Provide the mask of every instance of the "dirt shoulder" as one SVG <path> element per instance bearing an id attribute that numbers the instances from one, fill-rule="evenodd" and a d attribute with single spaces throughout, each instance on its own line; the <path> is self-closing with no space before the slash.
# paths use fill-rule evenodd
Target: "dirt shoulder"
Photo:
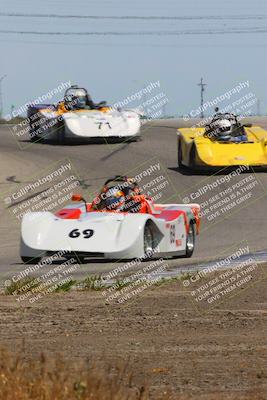
<path id="1" fill-rule="evenodd" d="M 14 352 L 23 347 L 26 357 L 36 357 L 44 350 L 49 356 L 60 352 L 70 363 L 87 358 L 113 365 L 121 361 L 127 362 L 133 372 L 133 381 L 137 384 L 147 382 L 152 399 L 160 399 L 167 398 L 166 392 L 173 393 L 171 398 L 188 399 L 267 399 L 267 374 L 266 370 L 267 352 L 266 340 L 267 322 L 266 277 L 250 287 L 240 287 L 233 297 L 227 297 L 222 304 L 216 304 L 211 308 L 197 307 L 189 290 L 179 281 L 149 288 L 125 304 L 105 304 L 102 293 L 94 291 L 61 293 L 49 295 L 32 305 L 19 305 L 12 296 L 0 296 L 1 317 L 0 324 L 0 340 L 2 346 Z"/>

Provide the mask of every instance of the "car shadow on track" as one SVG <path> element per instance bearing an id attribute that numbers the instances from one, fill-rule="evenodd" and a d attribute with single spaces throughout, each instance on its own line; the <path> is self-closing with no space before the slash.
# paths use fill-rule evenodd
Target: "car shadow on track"
<path id="1" fill-rule="evenodd" d="M 92 257 L 88 256 L 81 257 L 80 258 L 78 254 L 76 257 L 77 259 L 77 263 L 82 266 L 82 265 L 95 264 L 95 265 L 100 264 L 98 265 L 108 264 L 121 265 L 129 263 L 133 261 L 133 259 L 125 259 L 121 260 L 96 257 Z M 52 266 L 60 265 L 65 262 L 69 260 L 71 257 L 69 258 L 63 258 L 59 260 L 54 260 L 50 262 L 47 265 L 47 267 Z M 184 255 L 181 255 L 177 256 L 169 256 L 164 257 L 164 260 L 187 259 Z M 141 259 L 140 262 L 142 264 L 153 262 L 162 258 L 163 257 L 154 257 L 156 258 L 146 259 Z M 21 261 L 22 262 L 14 262 L 10 264 L 12 265 L 25 265 L 25 267 L 32 264 L 26 264 Z M 45 259 L 50 257 L 48 256 L 45 257 L 44 256 L 42 260 L 45 264 Z"/>
<path id="2" fill-rule="evenodd" d="M 77 260 L 77 263 L 81 265 L 92 263 L 98 264 L 113 263 L 118 263 L 118 260 L 107 259 L 101 258 L 91 258 L 89 257 L 84 260 L 80 261 L 81 260 Z M 56 265 L 60 265 L 68 260 L 69 259 L 62 259 L 60 260 L 54 260 L 48 264 L 47 265 L 47 266 L 52 265 L 50 266 Z M 33 264 L 23 263 L 22 261 L 20 262 L 16 262 L 9 264 L 12 265 L 23 265 L 28 266 L 26 265 L 31 265 Z M 42 259 L 45 260 L 46 256 Z M 78 255 L 77 258 L 79 258 Z"/>
<path id="3" fill-rule="evenodd" d="M 188 176 L 205 176 L 222 175 L 226 175 L 232 172 L 236 171 L 236 169 L 240 166 L 237 166 L 233 167 L 216 168 L 210 169 L 202 169 L 194 170 L 189 168 L 169 167 L 168 166 L 168 170 L 174 171 L 180 173 L 181 175 Z M 267 167 L 251 167 L 248 169 L 243 171 L 242 173 L 266 173 L 267 171 Z"/>
<path id="4" fill-rule="evenodd" d="M 19 140 L 19 143 L 40 144 L 43 145 L 64 146 L 78 146 L 91 145 L 98 144 L 96 145 L 113 144 L 118 144 L 129 143 L 139 141 L 142 139 L 130 139 L 128 140 L 124 138 L 92 138 L 87 140 L 85 139 L 81 140 L 75 139 L 77 140 L 66 140 L 65 142 L 61 143 L 55 140 L 36 140 L 35 142 L 28 139 Z"/>

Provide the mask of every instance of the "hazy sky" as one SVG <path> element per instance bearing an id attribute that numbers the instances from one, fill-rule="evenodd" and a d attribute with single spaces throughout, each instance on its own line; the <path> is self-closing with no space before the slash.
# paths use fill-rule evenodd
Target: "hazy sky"
<path id="1" fill-rule="evenodd" d="M 18 107 L 57 86 L 61 82 L 70 80 L 87 87 L 95 101 L 104 100 L 114 103 L 134 93 L 150 82 L 160 81 L 161 87 L 168 98 L 167 112 L 173 114 L 183 114 L 199 105 L 199 89 L 197 85 L 202 75 L 208 85 L 204 96 L 207 100 L 216 97 L 240 82 L 249 80 L 251 89 L 261 101 L 261 112 L 267 112 L 266 56 L 267 22 L 267 3 L 263 0 L 194 0 L 105 0 L 101 1 L 79 0 L 72 1 L 66 0 L 0 0 L 0 76 L 8 74 L 2 85 L 5 113 L 9 112 L 11 103 Z M 44 32 L 57 33 L 53 35 L 35 34 Z M 44 18 L 33 14 L 51 15 Z M 94 17 L 117 17 L 115 18 L 87 18 Z M 74 17 L 59 18 L 54 15 Z M 120 18 L 118 17 L 145 17 L 143 18 Z M 26 14 L 17 17 L 13 14 Z M 156 19 L 150 17 L 166 17 Z"/>

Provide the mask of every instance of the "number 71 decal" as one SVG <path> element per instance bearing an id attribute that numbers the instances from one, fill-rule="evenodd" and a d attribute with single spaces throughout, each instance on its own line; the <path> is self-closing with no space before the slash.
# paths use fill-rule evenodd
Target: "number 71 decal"
<path id="1" fill-rule="evenodd" d="M 96 122 L 97 125 L 98 123 L 98 129 L 101 130 L 102 128 L 103 123 L 104 125 L 108 125 L 109 129 L 111 129 L 111 126 L 109 122 Z"/>

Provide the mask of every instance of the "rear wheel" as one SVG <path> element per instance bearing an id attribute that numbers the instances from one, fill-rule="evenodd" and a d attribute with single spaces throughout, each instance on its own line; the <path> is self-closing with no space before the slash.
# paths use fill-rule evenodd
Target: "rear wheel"
<path id="1" fill-rule="evenodd" d="M 144 232 L 144 253 L 147 259 L 151 258 L 153 254 L 153 248 L 154 248 L 153 244 L 154 238 L 153 231 L 151 226 L 152 225 L 148 223 L 145 225 Z"/>
<path id="2" fill-rule="evenodd" d="M 32 258 L 32 257 L 21 256 L 21 259 L 24 264 L 37 264 L 41 261 L 41 257 Z"/>
<path id="3" fill-rule="evenodd" d="M 140 136 L 136 136 L 130 137 L 125 139 L 124 142 L 129 143 L 134 142 L 138 142 L 142 140 L 141 136 L 139 135 Z"/>
<path id="4" fill-rule="evenodd" d="M 38 116 L 37 117 L 35 116 L 39 114 L 39 112 L 37 109 L 35 112 L 29 115 L 30 123 L 29 121 L 29 125 L 30 131 L 29 129 L 30 141 L 33 142 L 43 142 L 43 137 L 42 135 L 44 131 L 42 119 Z"/>
<path id="5" fill-rule="evenodd" d="M 37 135 L 33 136 L 31 136 L 30 139 L 31 142 L 35 143 L 39 142 L 37 143 L 44 143 L 44 139 L 41 137 Z"/>
<path id="6" fill-rule="evenodd" d="M 39 137 L 37 136 L 35 128 L 34 128 L 32 123 L 30 121 L 29 123 L 29 129 L 30 141 L 33 142 L 34 142 L 38 141 Z M 38 121 L 39 120 L 35 121 L 38 122 Z"/>
<path id="7" fill-rule="evenodd" d="M 195 227 L 193 222 L 190 222 L 189 229 L 187 234 L 186 245 L 186 257 L 189 258 L 191 257 L 194 251 L 195 245 Z"/>
<path id="8" fill-rule="evenodd" d="M 36 137 L 35 133 L 31 127 L 30 130 L 30 141 L 32 142 L 36 142 L 37 140 L 37 135 Z"/>

